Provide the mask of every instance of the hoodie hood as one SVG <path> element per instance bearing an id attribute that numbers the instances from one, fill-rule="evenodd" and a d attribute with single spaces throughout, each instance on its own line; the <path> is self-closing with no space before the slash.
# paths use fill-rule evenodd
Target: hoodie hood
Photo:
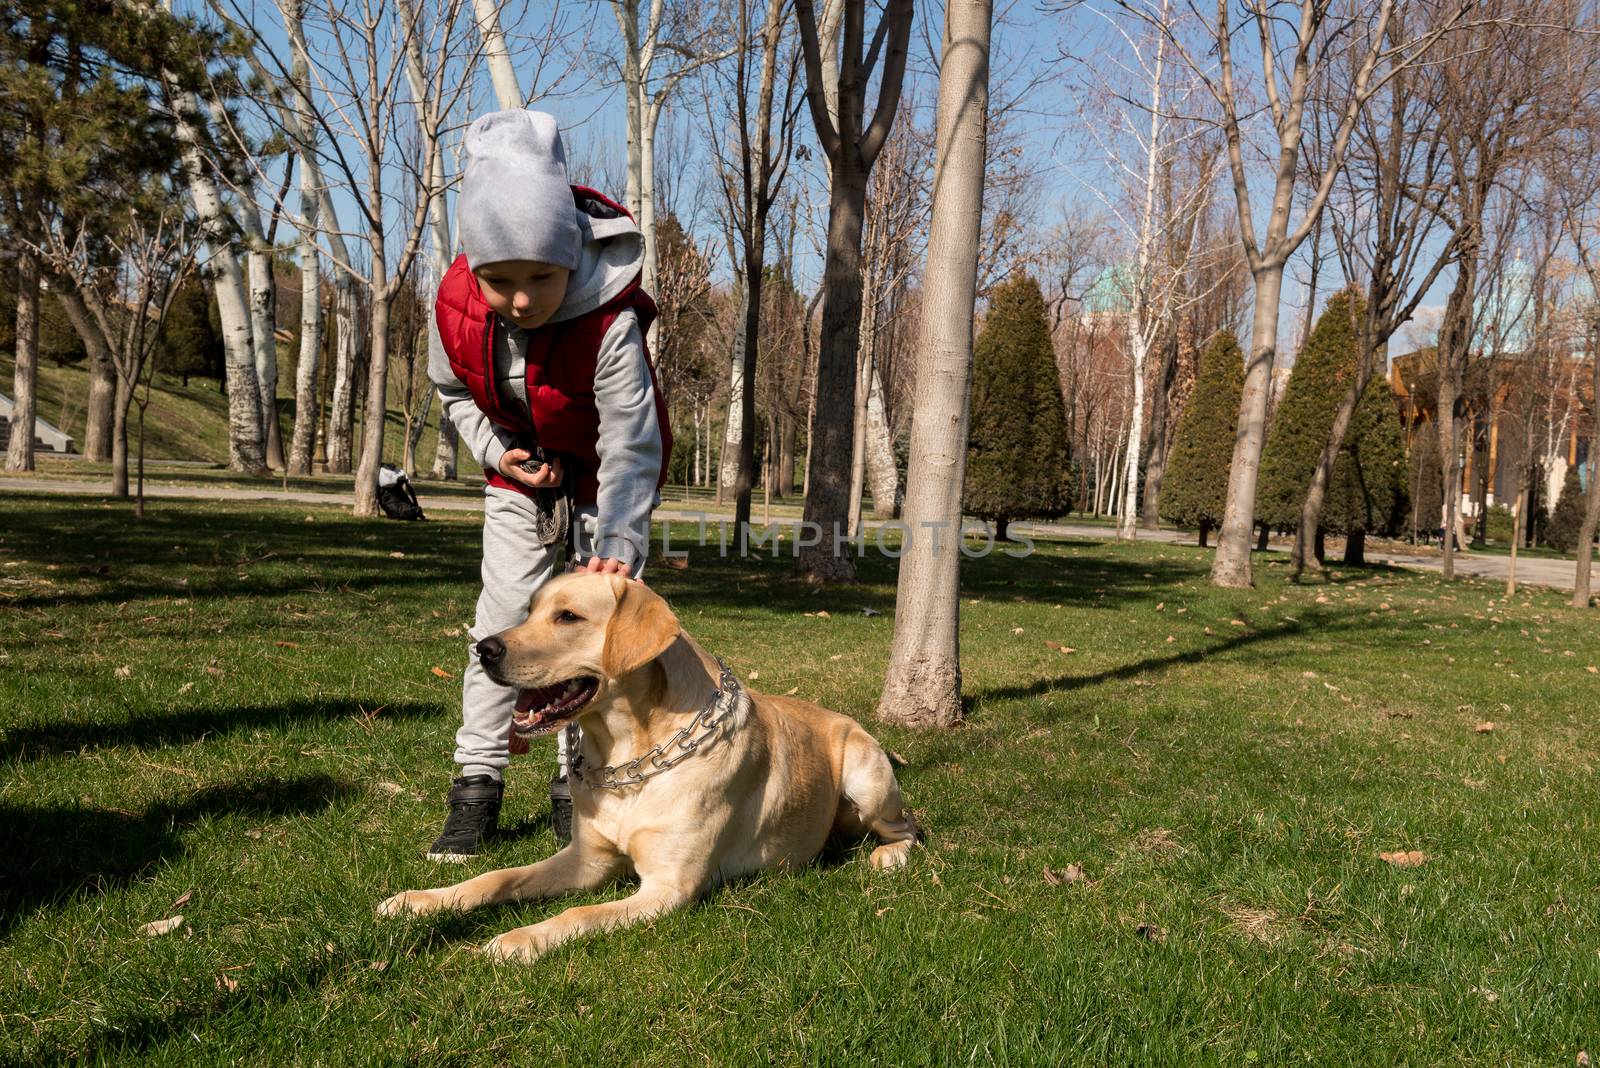
<path id="1" fill-rule="evenodd" d="M 594 191 L 574 185 L 575 209 L 581 239 L 578 266 L 571 272 L 564 301 L 549 321 L 555 323 L 577 318 L 606 304 L 618 296 L 641 275 L 644 257 L 643 234 L 633 220 L 620 206 Z"/>

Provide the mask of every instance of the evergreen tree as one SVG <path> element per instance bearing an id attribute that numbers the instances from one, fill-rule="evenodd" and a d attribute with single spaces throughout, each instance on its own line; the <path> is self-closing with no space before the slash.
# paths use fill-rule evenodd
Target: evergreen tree
<path id="1" fill-rule="evenodd" d="M 1242 351 L 1236 338 L 1229 330 L 1216 333 L 1201 356 L 1196 378 L 1178 426 L 1160 498 L 1161 516 L 1169 521 L 1199 529 L 1202 546 L 1211 528 L 1221 526 L 1244 376 Z"/>
<path id="2" fill-rule="evenodd" d="M 1567 471 L 1563 488 L 1554 511 L 1545 529 L 1547 540 L 1551 546 L 1564 553 L 1573 553 L 1577 547 L 1586 501 L 1577 464 L 1571 465 Z"/>
<path id="3" fill-rule="evenodd" d="M 1067 476 L 1069 453 L 1066 418 L 1044 299 L 1037 283 L 1030 276 L 1020 275 L 994 289 L 986 321 L 974 347 L 972 399 L 963 505 L 965 512 L 996 522 L 998 536 L 1004 540 L 1009 520 L 1020 517 L 1052 517 L 1062 514 L 1068 505 Z"/>
<path id="4" fill-rule="evenodd" d="M 1363 563 L 1364 537 L 1367 533 L 1396 534 L 1406 513 L 1407 495 L 1406 475 L 1408 470 L 1399 411 L 1386 377 L 1374 374 L 1356 409 L 1330 478 L 1321 518 L 1323 529 L 1347 536 L 1346 563 Z"/>
<path id="5" fill-rule="evenodd" d="M 196 273 L 184 283 L 177 296 L 165 322 L 159 364 L 161 372 L 182 376 L 185 386 L 190 375 L 212 378 L 221 376 L 223 363 L 223 341 L 211 314 L 212 303 L 207 287 Z"/>
<path id="6" fill-rule="evenodd" d="M 1317 463 L 1329 436 L 1336 408 L 1357 373 L 1358 345 L 1354 322 L 1365 313 L 1362 299 L 1347 290 L 1332 296 L 1297 359 L 1276 413 L 1262 456 L 1257 495 L 1257 519 L 1276 527 L 1293 527 L 1299 523 L 1300 512 Z M 1346 436 L 1347 448 L 1353 442 L 1358 416 Z M 1335 529 L 1335 524 L 1328 520 L 1325 506 L 1324 528 Z"/>

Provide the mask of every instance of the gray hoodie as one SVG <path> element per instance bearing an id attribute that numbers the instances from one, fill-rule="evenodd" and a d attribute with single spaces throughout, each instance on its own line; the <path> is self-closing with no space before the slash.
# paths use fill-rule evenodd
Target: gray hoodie
<path id="1" fill-rule="evenodd" d="M 599 416 L 596 554 L 619 559 L 636 575 L 647 557 L 651 510 L 660 503 L 656 485 L 664 457 L 643 335 L 633 310 L 620 312 L 602 340 L 597 358 L 594 391 Z M 565 299 L 550 322 L 567 321 L 599 308 L 621 293 L 638 274 L 643 262 L 643 235 L 627 216 L 599 220 L 574 207 L 583 237 L 579 266 L 571 274 Z M 505 451 L 517 445 L 515 434 L 491 422 L 452 369 L 434 327 L 428 372 L 439 392 L 444 414 L 451 420 L 468 451 L 483 468 L 496 471 Z M 496 315 L 494 331 L 493 360 L 500 393 L 526 409 L 525 357 L 528 333 Z"/>

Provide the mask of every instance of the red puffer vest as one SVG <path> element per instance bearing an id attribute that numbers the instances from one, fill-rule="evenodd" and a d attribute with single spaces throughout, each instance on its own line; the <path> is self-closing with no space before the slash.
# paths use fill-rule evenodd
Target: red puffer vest
<path id="1" fill-rule="evenodd" d="M 515 433 L 526 447 L 534 439 L 546 449 L 563 454 L 564 464 L 575 464 L 577 504 L 593 504 L 597 499 L 599 415 L 593 391 L 600 345 L 619 313 L 632 309 L 644 334 L 657 316 L 657 306 L 635 278 L 623 292 L 601 307 L 576 318 L 543 326 L 529 334 L 525 373 L 530 422 L 511 399 L 498 395 L 493 364 L 494 313 L 483 297 L 481 288 L 464 255 L 454 261 L 440 285 L 435 311 L 440 337 L 454 374 L 466 386 L 478 407 L 497 425 Z M 662 442 L 662 464 L 656 487 L 664 485 L 672 444 L 668 415 L 647 349 L 646 358 Z M 628 214 L 624 208 L 593 190 L 574 185 L 574 197 L 578 207 L 602 218 Z M 487 483 L 531 495 L 532 491 L 495 471 L 485 470 Z"/>

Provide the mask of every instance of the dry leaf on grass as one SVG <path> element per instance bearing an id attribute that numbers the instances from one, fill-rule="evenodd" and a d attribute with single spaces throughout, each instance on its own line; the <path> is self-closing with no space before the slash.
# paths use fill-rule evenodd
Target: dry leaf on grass
<path id="1" fill-rule="evenodd" d="M 143 936 L 150 937 L 162 936 L 168 934 L 177 929 L 183 924 L 185 918 L 181 915 L 175 915 L 167 918 L 146 923 L 138 928 L 137 933 Z"/>
<path id="2" fill-rule="evenodd" d="M 274 643 L 278 648 L 297 649 L 300 647 L 298 643 L 290 641 L 278 641 Z"/>
<path id="3" fill-rule="evenodd" d="M 826 610 L 819 610 L 816 614 L 816 618 L 825 619 L 831 618 L 830 613 Z"/>
<path id="4" fill-rule="evenodd" d="M 1015 635 L 1019 635 L 1024 633 L 1024 628 L 1015 625 L 1012 629 L 1012 633 Z"/>
<path id="5" fill-rule="evenodd" d="M 1380 859 L 1396 867 L 1405 868 L 1411 868 L 1418 867 L 1430 859 L 1426 853 L 1420 850 L 1411 850 L 1409 851 L 1383 852 L 1378 853 Z"/>
<path id="6" fill-rule="evenodd" d="M 225 973 L 217 975 L 215 983 L 217 987 L 230 993 L 238 991 L 239 985 L 238 981 Z"/>
<path id="7" fill-rule="evenodd" d="M 403 551 L 393 551 L 389 553 L 390 558 L 395 559 L 403 559 L 405 555 Z"/>
<path id="8" fill-rule="evenodd" d="M 1492 721 L 1484 721 L 1476 725 L 1475 732 L 1481 734 L 1486 734 L 1494 732 L 1496 728 L 1496 724 Z"/>
<path id="9" fill-rule="evenodd" d="M 1044 640 L 1045 647 L 1055 650 L 1064 654 L 1071 654 L 1077 652 L 1075 648 L 1066 646 L 1061 643 L 1051 640 Z"/>
<path id="10" fill-rule="evenodd" d="M 452 679 L 453 675 L 441 667 L 437 666 L 432 666 L 430 670 L 432 674 L 442 679 Z"/>
<path id="11" fill-rule="evenodd" d="M 791 688 L 785 692 L 784 696 L 792 696 L 798 693 L 798 687 L 796 686 Z"/>
<path id="12" fill-rule="evenodd" d="M 1284 926 L 1280 916 L 1269 910 L 1238 906 L 1223 908 L 1224 912 L 1238 931 L 1249 939 L 1266 944 L 1273 944 L 1285 936 Z"/>
<path id="13" fill-rule="evenodd" d="M 1053 871 L 1049 866 L 1043 867 L 1043 877 L 1052 886 L 1068 885 L 1079 882 L 1085 879 L 1082 863 L 1073 863 L 1058 871 Z"/>
<path id="14" fill-rule="evenodd" d="M 1586 1050 L 1580 1050 L 1576 1057 L 1576 1064 L 1577 1068 L 1590 1068 L 1591 1062 L 1590 1056 Z"/>
<path id="15" fill-rule="evenodd" d="M 132 670 L 130 666 L 124 665 L 115 669 L 115 677 L 122 679 L 127 679 L 132 677 Z"/>
<path id="16" fill-rule="evenodd" d="M 752 681 L 758 681 L 760 676 L 759 671 L 753 670 L 747 674 L 748 679 Z"/>
<path id="17" fill-rule="evenodd" d="M 1152 942 L 1163 943 L 1167 940 L 1167 932 L 1164 928 L 1148 923 L 1141 923 L 1136 928 L 1136 934 L 1140 937 Z"/>
<path id="18" fill-rule="evenodd" d="M 193 897 L 194 891 L 191 889 L 186 891 L 177 898 L 170 907 L 173 910 L 177 910 L 190 901 Z"/>

